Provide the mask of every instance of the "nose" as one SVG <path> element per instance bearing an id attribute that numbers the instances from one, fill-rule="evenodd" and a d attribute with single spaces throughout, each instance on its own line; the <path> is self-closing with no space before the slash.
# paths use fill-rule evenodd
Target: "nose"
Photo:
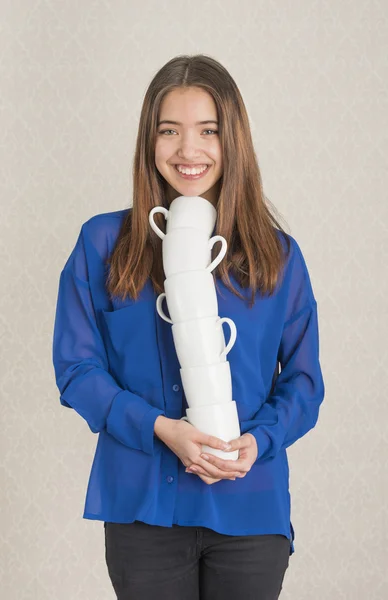
<path id="1" fill-rule="evenodd" d="M 197 157 L 200 157 L 200 153 L 199 153 L 193 136 L 183 134 L 180 140 L 180 145 L 177 153 L 179 157 L 182 161 L 187 160 L 189 161 L 196 160 Z"/>

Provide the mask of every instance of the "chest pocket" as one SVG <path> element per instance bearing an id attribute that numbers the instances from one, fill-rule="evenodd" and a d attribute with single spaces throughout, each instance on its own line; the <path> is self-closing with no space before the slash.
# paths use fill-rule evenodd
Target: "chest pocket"
<path id="1" fill-rule="evenodd" d="M 117 382 L 122 387 L 140 395 L 156 406 L 161 396 L 162 382 L 157 332 L 155 299 L 151 297 L 134 302 L 127 306 L 111 311 L 100 309 L 104 341 L 108 357 L 110 372 Z"/>

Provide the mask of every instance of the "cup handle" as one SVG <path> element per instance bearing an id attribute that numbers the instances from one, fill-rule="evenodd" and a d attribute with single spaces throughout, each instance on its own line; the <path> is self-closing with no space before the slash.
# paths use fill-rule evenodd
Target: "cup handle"
<path id="1" fill-rule="evenodd" d="M 222 323 L 227 322 L 230 328 L 230 338 L 228 343 L 224 351 L 221 353 L 220 358 L 222 360 L 225 358 L 232 348 L 236 340 L 237 334 L 236 326 L 233 320 L 229 318 L 225 317 L 219 320 L 219 324 L 222 328 Z"/>
<path id="2" fill-rule="evenodd" d="M 173 321 L 166 316 L 162 308 L 162 304 L 163 300 L 166 296 L 166 292 L 162 292 L 158 297 L 156 301 L 156 306 L 159 316 L 167 322 L 173 324 Z"/>
<path id="3" fill-rule="evenodd" d="M 153 217 L 154 214 L 159 213 L 163 213 L 165 217 L 166 220 L 168 220 L 169 212 L 169 210 L 164 207 L 160 206 L 157 206 L 152 209 L 151 210 L 149 214 L 149 221 L 150 225 L 153 230 L 158 236 L 158 237 L 162 239 L 165 237 L 165 233 L 162 231 L 160 229 L 155 223 Z"/>
<path id="4" fill-rule="evenodd" d="M 213 261 L 205 268 L 210 272 L 212 272 L 217 265 L 221 262 L 225 255 L 227 250 L 227 244 L 226 240 L 223 236 L 219 235 L 217 235 L 210 238 L 209 242 L 210 250 L 212 249 L 214 245 L 217 241 L 221 241 L 222 245 L 219 253 Z"/>

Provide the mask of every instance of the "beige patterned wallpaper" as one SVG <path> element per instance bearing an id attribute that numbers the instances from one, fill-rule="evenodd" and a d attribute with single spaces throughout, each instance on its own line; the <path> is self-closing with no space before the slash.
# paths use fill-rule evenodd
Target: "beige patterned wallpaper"
<path id="1" fill-rule="evenodd" d="M 319 306 L 321 359 L 325 377 L 326 395 L 317 427 L 289 449 L 293 522 L 296 533 L 296 553 L 291 557 L 281 596 L 285 600 L 382 600 L 388 598 L 387 389 L 387 263 L 388 39 L 387 2 L 330 0 L 188 2 L 67 0 L 49 1 L 6 0 L 1 3 L 0 42 L 1 111 L 1 220 L 0 263 L 2 275 L 0 330 L 1 455 L 0 459 L 1 529 L 0 589 L 3 600 L 104 600 L 115 598 L 105 565 L 103 524 L 81 519 L 89 471 L 97 439 L 77 414 L 60 406 L 51 363 L 51 339 L 59 273 L 74 244 L 81 224 L 94 214 L 127 207 L 131 202 L 131 162 L 143 94 L 155 71 L 176 54 L 204 52 L 221 61 L 236 79 L 247 105 L 266 194 L 278 208 L 304 251 Z"/>

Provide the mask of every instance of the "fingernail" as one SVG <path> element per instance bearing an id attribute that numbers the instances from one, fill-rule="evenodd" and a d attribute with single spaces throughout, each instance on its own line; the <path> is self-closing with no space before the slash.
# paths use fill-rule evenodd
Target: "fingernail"
<path id="1" fill-rule="evenodd" d="M 209 456 L 205 454 L 201 454 L 201 458 L 206 459 L 204 460 L 209 460 Z"/>
<path id="2" fill-rule="evenodd" d="M 232 446 L 229 444 L 224 444 L 223 447 L 223 449 L 227 450 L 231 449 Z"/>
<path id="3" fill-rule="evenodd" d="M 199 472 L 198 471 L 196 467 L 190 467 L 190 470 L 195 472 Z"/>

